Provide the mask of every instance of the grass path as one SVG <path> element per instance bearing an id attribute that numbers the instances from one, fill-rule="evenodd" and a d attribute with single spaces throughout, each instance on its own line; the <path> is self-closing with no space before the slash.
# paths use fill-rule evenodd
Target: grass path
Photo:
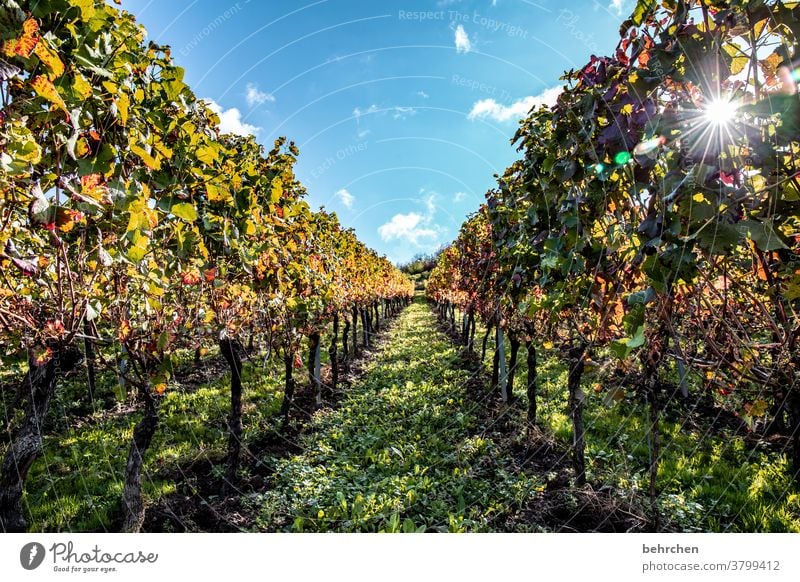
<path id="1" fill-rule="evenodd" d="M 498 462 L 501 455 L 491 441 L 476 434 L 475 405 L 465 393 L 469 372 L 458 368 L 456 347 L 437 329 L 434 315 L 423 301 L 417 300 L 393 323 L 384 343 L 337 408 L 319 413 L 314 420 L 313 431 L 301 439 L 302 454 L 275 462 L 275 477 L 267 492 L 256 497 L 257 525 L 260 530 L 323 531 L 479 531 L 495 529 L 499 524 L 493 522 L 506 513 L 509 505 L 523 500 L 540 484 L 521 474 L 511 474 Z"/>

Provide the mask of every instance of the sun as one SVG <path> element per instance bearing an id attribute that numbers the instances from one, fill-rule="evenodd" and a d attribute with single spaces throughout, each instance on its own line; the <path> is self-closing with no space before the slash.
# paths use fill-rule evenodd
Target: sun
<path id="1" fill-rule="evenodd" d="M 735 102 L 724 98 L 718 98 L 709 102 L 703 109 L 703 115 L 707 122 L 714 126 L 721 127 L 729 125 L 735 118 L 737 112 L 738 106 Z"/>

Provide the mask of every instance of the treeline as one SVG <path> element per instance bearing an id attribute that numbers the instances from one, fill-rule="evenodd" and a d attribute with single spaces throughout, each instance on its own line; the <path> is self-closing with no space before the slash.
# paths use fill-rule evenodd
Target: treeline
<path id="1" fill-rule="evenodd" d="M 430 253 L 420 253 L 413 257 L 411 261 L 407 263 L 399 265 L 398 268 L 404 273 L 411 275 L 418 275 L 432 270 L 436 265 L 441 252 L 441 251 Z"/>
<path id="2" fill-rule="evenodd" d="M 25 359 L 28 368 L 9 416 L 9 442 L 0 470 L 0 530 L 21 532 L 26 526 L 21 500 L 26 474 L 42 451 L 43 422 L 59 383 L 86 362 L 91 390 L 98 366 L 112 370 L 124 389 L 134 394 L 143 412 L 134 428 L 125 471 L 123 501 L 126 531 L 138 531 L 144 519 L 141 479 L 143 459 L 158 426 L 159 402 L 170 383 L 176 353 L 217 344 L 231 371 L 231 406 L 226 481 L 235 483 L 242 432 L 242 356 L 249 347 L 282 354 L 287 381 L 282 412 L 287 421 L 295 385 L 292 372 L 301 365 L 301 339 L 311 338 L 309 364 L 319 404 L 324 397 L 320 371 L 321 333 L 331 325 L 332 383 L 337 382 L 337 345 L 342 338 L 345 353 L 354 352 L 360 327 L 368 344 L 370 332 L 409 301 L 414 285 L 384 258 L 368 249 L 330 213 L 311 211 L 293 169 L 299 150 L 282 138 L 267 152 L 253 138 L 220 134 L 218 117 L 183 82 L 184 71 L 172 63 L 169 47 L 145 42 L 145 32 L 133 16 L 101 1 L 54 0 L 43 2 L 0 2 L 0 251 L 0 357 L 5 362 Z"/>

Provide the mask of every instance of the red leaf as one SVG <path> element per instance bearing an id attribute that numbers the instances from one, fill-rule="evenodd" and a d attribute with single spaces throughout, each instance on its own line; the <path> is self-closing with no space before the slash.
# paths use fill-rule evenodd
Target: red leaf
<path id="1" fill-rule="evenodd" d="M 199 271 L 193 270 L 192 271 L 188 271 L 181 274 L 181 280 L 183 284 L 188 286 L 197 285 L 201 282 Z"/>

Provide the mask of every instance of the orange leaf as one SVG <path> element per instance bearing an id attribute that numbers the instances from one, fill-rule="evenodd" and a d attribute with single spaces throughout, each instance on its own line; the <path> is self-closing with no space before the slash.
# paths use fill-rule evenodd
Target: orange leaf
<path id="1" fill-rule="evenodd" d="M 5 56 L 19 56 L 27 59 L 34 50 L 39 42 L 40 38 L 38 34 L 39 28 L 38 24 L 33 18 L 29 18 L 23 25 L 23 33 L 20 38 L 8 40 L 3 43 L 2 51 Z"/>
<path id="2" fill-rule="evenodd" d="M 82 190 L 85 192 L 94 190 L 99 186 L 103 184 L 103 176 L 99 174 L 88 174 L 90 175 L 85 175 L 80 178 Z"/>
<path id="3" fill-rule="evenodd" d="M 65 329 L 62 322 L 59 320 L 53 320 L 55 321 L 50 321 L 45 324 L 45 330 L 50 336 L 55 337 L 59 337 L 63 336 Z"/>
<path id="4" fill-rule="evenodd" d="M 181 274 L 181 280 L 184 285 L 196 285 L 201 282 L 200 273 L 196 270 L 191 270 Z"/>
<path id="5" fill-rule="evenodd" d="M 167 386 L 165 383 L 161 383 L 154 386 L 154 388 L 155 392 L 159 395 L 163 395 L 167 388 Z"/>
<path id="6" fill-rule="evenodd" d="M 303 364 L 302 360 L 298 352 L 295 354 L 294 363 L 294 369 L 298 369 L 302 368 Z"/>
<path id="7" fill-rule="evenodd" d="M 132 331 L 129 320 L 122 320 L 120 323 L 117 336 L 120 342 L 126 341 L 130 335 Z"/>

